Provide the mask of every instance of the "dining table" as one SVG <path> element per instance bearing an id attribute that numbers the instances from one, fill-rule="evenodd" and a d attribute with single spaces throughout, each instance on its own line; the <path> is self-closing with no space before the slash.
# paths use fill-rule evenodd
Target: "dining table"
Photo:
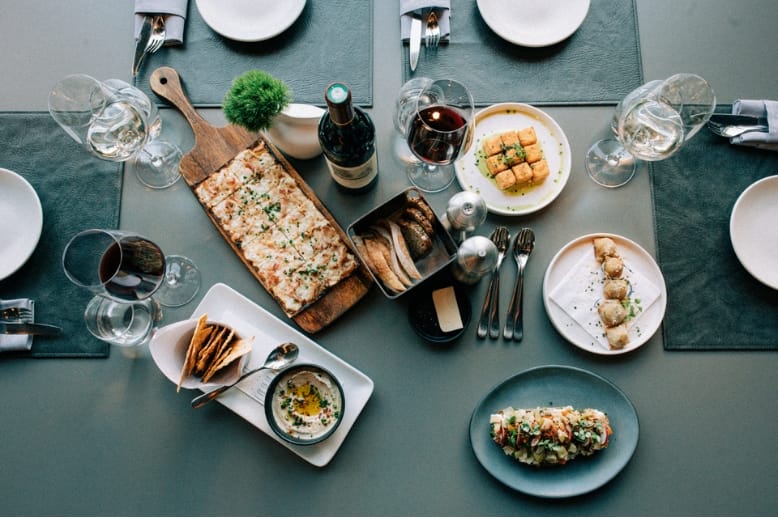
<path id="1" fill-rule="evenodd" d="M 594 82 L 612 66 L 607 53 L 595 55 L 574 78 L 552 54 L 570 51 L 576 37 L 530 59 L 549 75 L 542 85 L 504 65 L 494 74 L 507 75 L 516 88 L 499 93 L 512 102 L 532 104 L 553 118 L 569 140 L 571 165 L 565 187 L 548 206 L 528 214 L 490 214 L 473 234 L 487 236 L 500 224 L 515 236 L 523 226 L 532 228 L 537 239 L 525 270 L 523 341 L 477 339 L 476 326 L 488 279 L 463 287 L 472 316 L 460 338 L 442 345 L 421 338 L 408 314 L 423 285 L 392 299 L 374 286 L 345 313 L 314 334 L 303 331 L 284 312 L 224 240 L 183 179 L 167 189 L 151 189 L 138 182 L 131 161 L 105 173 L 119 179 L 118 227 L 148 236 L 166 252 L 190 257 L 201 271 L 202 287 L 190 304 L 162 310 L 160 327 L 195 316 L 203 306 L 240 305 L 261 309 L 264 326 L 299 335 L 367 381 L 360 408 L 324 463 L 311 463 L 304 446 L 291 448 L 255 423 L 265 418 L 258 400 L 250 410 L 214 403 L 196 410 L 189 404 L 198 391 L 177 388 L 159 369 L 147 346 L 131 358 L 112 345 L 105 356 L 35 358 L 0 353 L 0 514 L 10 516 L 500 516 L 777 515 L 778 506 L 778 334 L 749 343 L 694 344 L 694 333 L 720 326 L 748 334 L 744 327 L 775 329 L 778 317 L 777 291 L 762 286 L 740 267 L 728 238 L 731 201 L 697 219 L 707 207 L 704 199 L 670 222 L 662 220 L 659 191 L 670 189 L 668 200 L 687 192 L 651 180 L 668 173 L 660 163 L 639 162 L 634 180 L 617 189 L 602 188 L 588 177 L 584 163 L 590 144 L 610 134 L 610 120 L 624 87 L 619 81 L 600 83 L 601 99 L 529 98 L 568 81 Z M 684 293 L 688 303 L 718 302 L 733 311 L 688 311 L 673 298 L 690 274 L 669 276 L 676 262 L 660 263 L 669 298 L 663 324 L 638 348 L 621 355 L 603 355 L 573 345 L 549 317 L 543 278 L 558 252 L 581 236 L 607 234 L 626 238 L 655 259 L 674 252 L 694 254 L 696 236 L 719 233 L 726 238 L 696 269 L 710 276 Z M 407 69 L 408 46 L 400 40 L 399 0 L 357 1 L 362 20 L 345 13 L 330 18 L 320 34 L 353 49 L 354 56 L 320 54 L 313 60 L 333 60 L 332 74 L 363 66 L 352 95 L 375 123 L 379 174 L 373 189 L 355 195 L 336 188 L 323 157 L 287 159 L 343 229 L 411 185 L 395 153 L 395 98 L 406 78 L 423 75 L 436 60 L 456 63 L 457 37 L 477 33 L 490 44 L 503 45 L 480 18 L 474 1 L 451 1 L 452 38 L 435 50 L 421 48 L 417 72 Z M 636 84 L 682 72 L 700 74 L 714 87 L 718 109 L 726 112 L 737 99 L 777 99 L 778 10 L 773 0 L 620 0 L 634 9 Z M 506 473 L 485 463 L 470 427 L 487 435 L 488 423 L 470 424 L 484 399 L 499 387 L 540 368 L 585 375 L 584 389 L 615 392 L 636 413 L 632 431 L 614 424 L 612 449 L 633 441 L 617 471 L 591 476 L 585 467 L 610 450 L 558 467 L 536 469 L 515 463 Z M 47 116 L 48 91 L 63 76 L 77 73 L 132 82 L 134 2 L 24 0 L 3 2 L 0 18 L 0 115 L 29 114 Z M 238 67 L 268 65 L 303 93 L 299 101 L 324 106 L 325 80 L 314 75 L 315 64 L 300 65 L 284 48 L 294 46 L 294 24 Z M 148 77 L 156 68 L 187 59 L 191 68 L 176 67 L 187 91 L 230 68 L 206 55 L 186 54 L 197 42 L 190 32 L 183 44 L 146 57 L 137 87 L 148 90 Z M 47 290 L 27 294 L 11 290 L 33 274 L 25 267 L 0 283 L 0 299 L 34 298 L 37 315 L 69 316 L 69 330 L 82 327 L 83 306 Z M 164 99 L 152 96 L 162 115 L 162 135 L 187 152 L 195 143 L 186 118 Z M 685 190 L 703 189 L 717 169 L 730 176 L 729 164 L 714 162 L 707 171 L 667 167 Z M 196 111 L 214 126 L 227 124 L 219 102 L 233 77 L 220 77 L 219 98 L 197 104 Z M 706 153 L 705 147 L 741 150 L 704 129 L 677 153 Z M 56 147 L 30 147 L 41 176 L 59 176 Z M 104 162 L 88 157 L 67 180 L 75 193 L 91 191 L 88 171 Z M 499 311 L 504 320 L 516 267 L 509 256 L 503 264 Z M 424 195 L 439 218 L 461 186 L 457 180 L 447 190 Z M 61 273 L 59 252 L 40 244 L 29 260 Z M 741 276 L 730 294 L 714 270 L 720 256 Z M 312 0 L 305 4 L 301 22 L 312 31 L 327 2 Z M 469 76 L 479 111 L 492 100 L 478 101 L 494 75 Z M 663 245 L 657 229 L 677 229 L 696 221 L 692 235 L 672 234 L 673 243 Z M 244 57 L 245 45 L 214 34 L 210 41 Z M 759 319 L 743 321 L 737 308 L 749 301 L 763 310 Z M 760 176 L 774 175 L 772 151 L 759 154 Z M 607 20 L 603 0 L 592 0 L 588 20 Z M 190 0 L 187 24 L 194 24 L 201 0 Z M 582 490 L 555 495 L 555 480 Z M 0 168 L 7 166 L 9 142 L 0 142 Z M 749 183 L 733 183 L 732 201 Z M 52 125 L 48 138 L 67 138 Z M 530 482 L 549 477 L 548 489 Z M 229 292 L 227 299 L 212 298 L 214 291 Z M 475 20 L 468 29 L 458 24 L 463 18 Z M 328 47 L 322 40 L 304 48 Z M 608 35 L 594 31 L 607 47 Z M 51 216 L 44 199 L 44 221 Z"/>

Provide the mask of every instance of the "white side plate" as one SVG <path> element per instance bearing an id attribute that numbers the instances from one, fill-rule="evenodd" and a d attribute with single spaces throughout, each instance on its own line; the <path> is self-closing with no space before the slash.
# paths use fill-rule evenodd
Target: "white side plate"
<path id="1" fill-rule="evenodd" d="M 482 17 L 487 25 L 499 36 L 509 42 L 527 47 L 541 47 L 553 45 L 567 38 L 575 32 L 584 21 L 590 6 L 590 0 L 517 0 L 507 3 L 503 0 L 478 0 L 477 4 Z"/>
<path id="2" fill-rule="evenodd" d="M 7 278 L 19 269 L 29 258 L 37 245 L 41 235 L 43 220 L 42 206 L 36 192 L 26 179 L 8 169 L 0 168 L 0 280 Z"/>
<path id="3" fill-rule="evenodd" d="M 299 348 L 300 352 L 295 364 L 315 364 L 324 367 L 338 379 L 343 388 L 345 404 L 342 423 L 330 437 L 320 443 L 312 445 L 293 445 L 278 437 L 272 430 L 267 422 L 264 409 L 264 396 L 269 385 L 276 372 L 268 370 L 261 371 L 239 383 L 236 387 L 217 397 L 219 402 L 299 456 L 315 466 L 325 466 L 334 456 L 372 394 L 374 385 L 371 379 L 349 364 L 323 348 L 303 334 L 277 318 L 225 284 L 215 284 L 209 290 L 192 314 L 193 319 L 207 312 L 208 319 L 229 325 L 244 337 L 255 337 L 253 348 L 244 370 L 249 370 L 260 366 L 274 347 L 283 342 L 294 342 Z"/>
<path id="4" fill-rule="evenodd" d="M 227 38 L 238 41 L 251 42 L 262 41 L 275 37 L 291 26 L 301 14 L 305 6 L 306 0 L 196 0 L 197 8 L 206 24 L 217 33 Z"/>
<path id="5" fill-rule="evenodd" d="M 749 186 L 739 197 L 734 205 L 730 220 L 730 238 L 737 257 L 746 270 L 759 281 L 774 289 L 778 289 L 778 218 L 778 176 L 771 176 L 762 179 Z"/>

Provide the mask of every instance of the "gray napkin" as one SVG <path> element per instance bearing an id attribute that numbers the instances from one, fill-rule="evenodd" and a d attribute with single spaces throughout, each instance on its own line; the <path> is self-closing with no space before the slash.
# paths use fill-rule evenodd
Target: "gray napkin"
<path id="1" fill-rule="evenodd" d="M 0 335 L 0 351 L 29 351 L 32 347 L 33 335 L 28 335 L 20 334 L 18 335 Z M 0 311 L 13 307 L 30 309 L 33 316 L 31 319 L 26 319 L 25 322 L 34 322 L 34 302 L 30 299 L 16 299 L 0 301 Z"/>
<path id="2" fill-rule="evenodd" d="M 401 30 L 401 37 L 402 41 L 408 41 L 410 34 L 410 28 L 412 16 L 414 13 L 420 17 L 424 8 L 436 8 L 438 15 L 438 21 L 441 32 L 441 41 L 448 41 L 450 37 L 450 0 L 400 0 Z M 422 38 L 425 33 L 422 29 Z"/>
<path id="3" fill-rule="evenodd" d="M 767 118 L 769 131 L 765 132 L 748 132 L 730 139 L 730 143 L 765 149 L 778 151 L 778 101 L 768 100 L 736 100 L 732 107 L 732 113 L 740 115 L 749 115 Z"/>
<path id="4" fill-rule="evenodd" d="M 165 15 L 165 45 L 183 45 L 184 28 L 187 12 L 188 0 L 135 0 L 135 25 L 134 36 L 137 40 L 143 20 L 144 15 L 151 15 L 158 14 Z"/>

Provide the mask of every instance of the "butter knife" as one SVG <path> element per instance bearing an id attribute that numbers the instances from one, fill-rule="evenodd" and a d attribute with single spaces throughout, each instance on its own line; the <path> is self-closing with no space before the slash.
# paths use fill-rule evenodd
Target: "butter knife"
<path id="1" fill-rule="evenodd" d="M 716 113 L 715 113 L 710 116 L 709 121 L 715 124 L 724 125 L 767 125 L 769 121 L 764 117 L 760 117 L 748 115 Z"/>
<path id="2" fill-rule="evenodd" d="M 59 335 L 63 330 L 59 327 L 45 324 L 31 323 L 4 323 L 0 322 L 0 334 L 9 334 L 14 335 L 18 334 L 35 335 Z"/>
<path id="3" fill-rule="evenodd" d="M 150 39 L 152 31 L 152 16 L 144 16 L 138 39 L 136 43 L 135 52 L 133 61 L 132 72 L 133 77 L 137 76 L 139 72 L 140 66 L 146 53 L 146 48 Z"/>
<path id="4" fill-rule="evenodd" d="M 421 19 L 413 15 L 411 23 L 409 45 L 409 58 L 411 71 L 415 71 L 418 61 L 420 51 L 421 37 Z"/>

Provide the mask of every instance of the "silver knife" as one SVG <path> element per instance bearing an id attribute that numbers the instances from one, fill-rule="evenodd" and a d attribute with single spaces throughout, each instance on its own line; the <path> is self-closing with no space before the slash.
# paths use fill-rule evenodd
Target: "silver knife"
<path id="1" fill-rule="evenodd" d="M 49 335 L 59 335 L 63 330 L 59 327 L 51 325 L 34 323 L 4 323 L 0 322 L 0 334 L 6 334 Z"/>
<path id="2" fill-rule="evenodd" d="M 410 67 L 411 71 L 415 71 L 418 62 L 421 40 L 421 19 L 413 15 L 411 23 L 409 45 L 409 51 Z"/>
<path id="3" fill-rule="evenodd" d="M 138 39 L 136 43 L 135 52 L 133 62 L 132 73 L 133 77 L 137 76 L 141 64 L 146 53 L 146 49 L 152 32 L 152 16 L 144 16 Z"/>

